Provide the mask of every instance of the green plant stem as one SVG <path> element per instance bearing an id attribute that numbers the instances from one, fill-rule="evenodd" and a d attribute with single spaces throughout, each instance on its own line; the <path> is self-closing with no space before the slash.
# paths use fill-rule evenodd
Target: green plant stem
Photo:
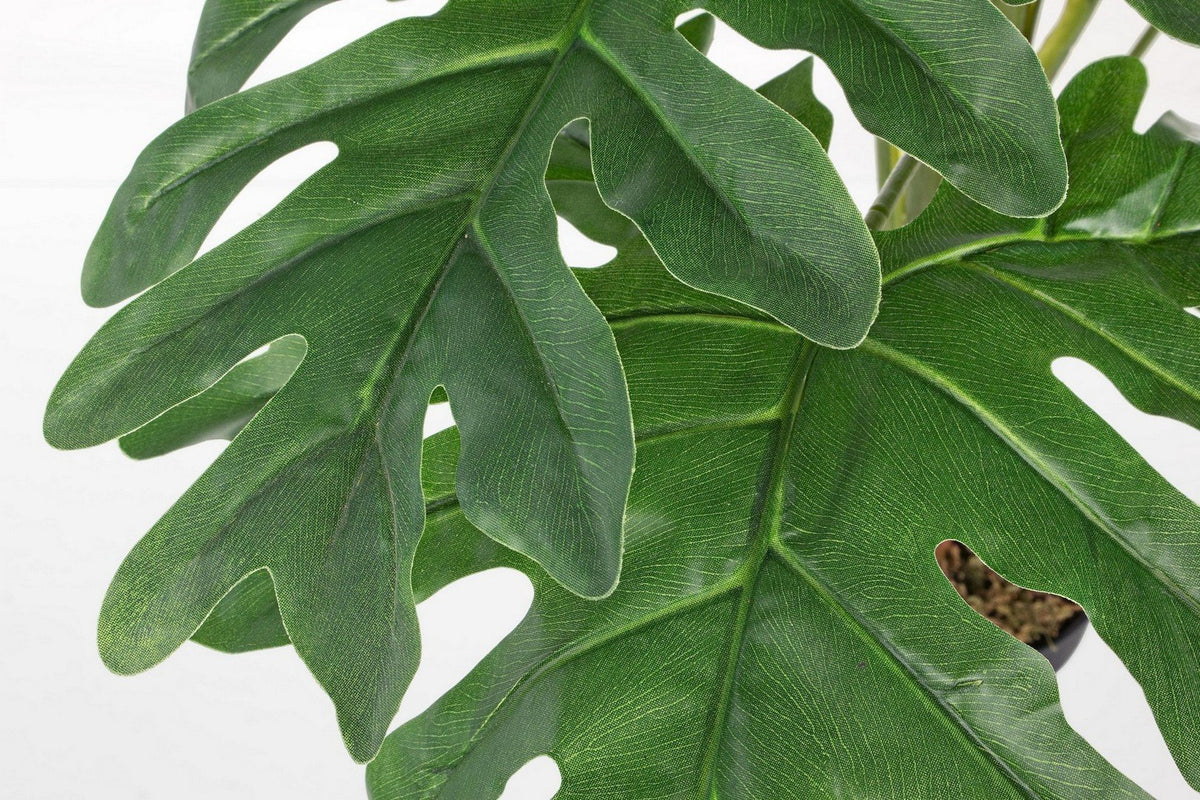
<path id="1" fill-rule="evenodd" d="M 942 176 L 932 168 L 922 163 L 915 172 L 905 189 L 901 205 L 892 220 L 893 226 L 901 226 L 914 219 L 922 213 L 932 200 L 943 180 Z"/>
<path id="2" fill-rule="evenodd" d="M 1032 41 L 1041 9 L 1041 0 L 1035 0 L 1024 5 L 1011 5 L 1001 0 L 993 0 L 994 5 L 998 7 L 1028 41 Z"/>
<path id="3" fill-rule="evenodd" d="M 875 155 L 877 178 L 877 188 L 882 189 L 900 156 L 900 152 L 895 147 L 885 140 L 877 137 L 875 141 Z"/>
<path id="4" fill-rule="evenodd" d="M 1051 81 L 1055 78 L 1090 21 L 1100 0 L 1067 0 L 1064 10 L 1039 51 L 1038 55 L 1047 76 Z"/>
<path id="5" fill-rule="evenodd" d="M 1139 59 L 1143 58 L 1158 38 L 1160 31 L 1154 26 L 1150 24 L 1147 28 L 1135 43 L 1129 54 L 1131 56 Z"/>
<path id="6" fill-rule="evenodd" d="M 1029 3 L 1021 7 L 1024 13 L 1022 20 L 1018 27 L 1022 34 L 1031 43 L 1034 37 L 1041 10 L 1041 0 L 1034 0 L 1034 2 Z"/>
<path id="7" fill-rule="evenodd" d="M 885 225 L 904 190 L 920 165 L 920 161 L 905 153 L 896 164 L 884 184 L 877 198 L 865 216 L 865 221 L 868 228 L 872 230 L 880 230 Z"/>

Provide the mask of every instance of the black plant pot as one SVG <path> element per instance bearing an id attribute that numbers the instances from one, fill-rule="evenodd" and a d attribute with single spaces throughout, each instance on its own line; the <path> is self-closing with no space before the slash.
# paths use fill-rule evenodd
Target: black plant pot
<path id="1" fill-rule="evenodd" d="M 1064 625 L 1055 639 L 1035 647 L 1050 663 L 1056 671 L 1060 669 L 1074 653 L 1088 626 L 1087 616 L 1081 611 Z"/>

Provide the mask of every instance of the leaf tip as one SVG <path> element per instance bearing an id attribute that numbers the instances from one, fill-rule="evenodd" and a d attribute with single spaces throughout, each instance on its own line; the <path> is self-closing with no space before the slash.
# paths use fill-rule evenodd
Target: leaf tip
<path id="1" fill-rule="evenodd" d="M 85 304 L 92 308 L 105 308 L 120 302 L 131 294 L 114 287 L 113 283 L 109 278 L 108 270 L 102 269 L 99 262 L 90 252 L 88 257 L 85 261 L 80 283 L 80 294 Z"/>
<path id="2" fill-rule="evenodd" d="M 48 402 L 43 416 L 42 427 L 43 439 L 54 449 L 65 451 L 79 449 L 86 445 L 81 444 L 74 425 L 70 422 L 69 415 L 64 412 L 60 389 L 62 380 L 53 392 Z"/>
<path id="3" fill-rule="evenodd" d="M 149 662 L 140 656 L 136 648 L 130 648 L 124 636 L 114 629 L 107 618 L 107 612 L 102 609 L 97 632 L 97 647 L 102 662 L 109 671 L 119 676 L 132 676 L 145 671 L 156 664 L 157 660 Z"/>
<path id="4" fill-rule="evenodd" d="M 131 433 L 121 437 L 118 440 L 118 446 L 122 453 L 131 459 L 140 461 L 149 459 L 162 454 L 161 452 L 156 452 L 143 441 L 142 438 Z"/>
<path id="5" fill-rule="evenodd" d="M 715 38 L 716 24 L 716 18 L 708 12 L 704 12 L 682 23 L 677 30 L 695 49 L 702 53 L 707 54 Z"/>
<path id="6" fill-rule="evenodd" d="M 621 559 L 619 555 L 615 566 L 608 570 L 597 569 L 585 573 L 580 579 L 572 580 L 559 576 L 555 576 L 570 592 L 585 600 L 596 601 L 606 599 L 614 593 L 619 585 L 621 566 Z"/>
<path id="7" fill-rule="evenodd" d="M 346 750 L 355 763 L 364 765 L 373 761 L 381 749 L 386 733 L 386 728 L 395 712 L 384 715 L 387 721 L 381 724 L 375 719 L 361 719 L 355 714 L 346 710 L 339 704 L 337 708 L 338 723 Z"/>

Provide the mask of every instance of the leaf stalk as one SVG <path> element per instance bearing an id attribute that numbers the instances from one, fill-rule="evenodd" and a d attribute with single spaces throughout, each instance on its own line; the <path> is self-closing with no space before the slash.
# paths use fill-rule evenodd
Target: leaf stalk
<path id="1" fill-rule="evenodd" d="M 900 151 L 884 139 L 876 137 L 875 142 L 875 154 L 877 181 L 877 190 L 882 188 L 901 155 Z"/>
<path id="2" fill-rule="evenodd" d="M 1158 38 L 1160 32 L 1154 25 L 1149 25 L 1136 42 L 1129 53 L 1131 57 L 1142 59 L 1147 53 Z"/>
<path id="3" fill-rule="evenodd" d="M 886 223 L 909 182 L 919 167 L 921 162 L 905 153 L 897 163 L 885 182 L 877 198 L 865 216 L 866 226 L 872 230 L 880 230 Z"/>
<path id="4" fill-rule="evenodd" d="M 993 4 L 998 7 L 1020 32 L 1027 41 L 1032 41 L 1035 32 L 1041 9 L 1041 0 L 1035 0 L 1024 5 L 1012 5 L 1002 0 L 993 0 Z"/>
<path id="5" fill-rule="evenodd" d="M 1038 52 L 1038 57 L 1049 80 L 1053 81 L 1091 20 L 1100 0 L 1068 0 L 1063 11 Z"/>

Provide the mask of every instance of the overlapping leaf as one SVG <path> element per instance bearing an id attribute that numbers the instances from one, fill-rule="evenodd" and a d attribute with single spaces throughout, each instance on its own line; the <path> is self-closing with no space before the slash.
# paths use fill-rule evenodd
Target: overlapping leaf
<path id="1" fill-rule="evenodd" d="M 375 752 L 418 658 L 409 567 L 424 518 L 419 489 L 420 420 L 432 391 L 446 387 L 465 446 L 457 492 L 470 520 L 499 541 L 531 556 L 577 594 L 603 596 L 617 579 L 632 452 L 628 401 L 612 335 L 559 257 L 543 175 L 550 142 L 569 121 L 590 119 L 589 156 L 605 199 L 638 223 L 664 263 L 688 282 L 761 308 L 806 335 L 839 348 L 858 343 L 876 312 L 878 273 L 876 249 L 816 139 L 778 108 L 721 73 L 672 29 L 681 7 L 671 2 L 456 0 L 435 17 L 392 23 L 302 72 L 201 107 L 149 145 L 115 199 L 84 267 L 84 295 L 92 303 L 115 302 L 150 286 L 94 337 L 56 388 L 47 412 L 46 437 L 60 447 L 89 446 L 157 421 L 125 442 L 131 452 L 150 456 L 183 433 L 177 407 L 223 377 L 258 380 L 241 358 L 265 344 L 306 351 L 292 378 L 271 400 L 206 393 L 211 421 L 192 435 L 224 435 L 231 416 L 254 420 L 122 564 L 102 609 L 100 641 L 108 666 L 126 673 L 152 666 L 192 635 L 225 593 L 250 573 L 270 570 L 289 637 L 334 700 L 350 752 L 364 760 Z M 834 17 L 798 6 L 783 15 L 732 2 L 713 9 L 768 46 L 816 48 L 843 76 L 858 75 L 864 46 L 896 85 L 893 98 L 854 89 L 857 110 L 988 203 L 1022 214 L 1044 212 L 1057 203 L 1063 184 L 1054 113 L 1030 53 L 985 0 L 972 0 L 947 17 L 892 2 L 852 5 Z M 216 1 L 206 10 L 192 86 L 197 104 L 231 90 L 299 17 L 320 3 Z M 268 163 L 316 139 L 336 142 L 339 156 L 258 222 L 189 264 L 225 206 Z M 947 41 L 941 32 L 951 23 L 979 30 L 970 41 Z"/>
<path id="2" fill-rule="evenodd" d="M 1081 798 L 1146 796 L 1090 749 L 1062 720 L 1051 670 L 1040 657 L 969 610 L 941 576 L 932 551 L 945 537 L 966 541 L 1008 578 L 1076 598 L 1141 683 L 1180 767 L 1193 785 L 1200 783 L 1197 671 L 1200 655 L 1200 513 L 1050 373 L 1054 358 L 1074 355 L 1098 365 L 1141 407 L 1200 425 L 1200 322 L 1183 310 L 1199 302 L 1200 151 L 1186 123 L 1170 115 L 1143 136 L 1131 131 L 1146 79 L 1138 63 L 1121 58 L 1094 65 L 1073 82 L 1061 100 L 1073 188 L 1063 211 L 1041 224 L 999 217 L 945 188 L 916 224 L 878 237 L 889 272 L 882 317 L 864 347 L 846 354 L 813 347 L 762 315 L 691 291 L 664 274 L 645 245 L 627 244 L 616 263 L 580 276 L 615 330 L 631 388 L 640 459 L 629 505 L 624 579 L 609 600 L 581 603 L 528 562 L 483 540 L 456 509 L 453 487 L 455 431 L 430 439 L 425 470 L 430 522 L 414 568 L 420 597 L 460 577 L 499 564 L 524 570 L 538 589 L 529 616 L 471 675 L 425 714 L 394 732 L 368 773 L 375 798 L 497 797 L 509 775 L 533 756 L 549 752 L 563 770 L 562 798 L 722 797 Z M 239 649 L 271 621 L 270 604 L 229 601 L 212 633 Z M 577 225 L 602 228 L 603 208 L 578 201 L 571 216 Z"/>
<path id="3" fill-rule="evenodd" d="M 1200 423 L 1199 322 L 1182 310 L 1198 301 L 1200 159 L 1183 123 L 1169 117 L 1143 136 L 1130 130 L 1145 84 L 1139 64 L 1117 59 L 1090 68 L 1068 89 L 1062 104 L 1074 180 L 1067 206 L 1044 224 L 1004 221 L 945 189 L 918 225 L 880 237 L 890 274 L 882 316 L 864 347 L 844 354 L 809 346 L 769 321 L 686 291 L 635 251 L 583 280 L 612 323 L 629 376 L 639 443 L 639 467 L 630 501 L 625 578 L 615 595 L 600 603 L 578 603 L 509 554 L 485 551 L 449 502 L 447 482 L 431 480 L 430 497 L 443 511 L 431 523 L 417 568 L 425 592 L 488 565 L 509 564 L 526 569 L 539 587 L 534 607 L 519 628 L 432 710 L 395 732 L 368 773 L 374 798 L 497 797 L 507 776 L 536 754 L 553 754 L 563 773 L 562 797 L 1122 797 L 1142 794 L 1086 746 L 1062 721 L 1048 665 L 972 613 L 940 576 L 932 550 L 944 537 L 963 539 L 1011 579 L 1076 598 L 1143 685 L 1177 761 L 1191 782 L 1200 783 L 1197 672 L 1200 655 L 1200 513 L 1051 375 L 1050 362 L 1066 354 L 1096 363 L 1143 408 Z M 467 563 L 443 569 L 454 551 Z"/>
<path id="4" fill-rule="evenodd" d="M 978 201 L 1009 214 L 1039 216 L 1054 208 L 1064 189 L 1062 162 L 1053 151 L 1047 92 L 1038 76 L 1036 61 L 1021 39 L 1003 26 L 987 4 L 974 0 L 951 7 L 922 7 L 886 0 L 847 0 L 832 7 L 810 0 L 780 8 L 749 9 L 736 1 L 704 6 L 765 46 L 807 49 L 825 58 L 843 83 L 855 112 L 868 128 L 931 164 Z M 208 0 L 197 36 L 189 76 L 189 105 L 202 105 L 235 92 L 300 18 L 334 0 Z M 1174 0 L 1139 0 L 1160 16 L 1177 20 L 1179 25 L 1194 26 L 1196 15 L 1171 5 Z M 881 93 L 875 83 L 861 80 L 865 66 L 872 74 L 887 75 L 889 92 Z M 687 3 L 656 3 L 677 13 L 688 10 Z"/>
<path id="5" fill-rule="evenodd" d="M 1129 0 L 1130 4 L 1152 24 L 1159 29 L 1176 38 L 1194 44 L 1200 44 L 1200 10 L 1189 0 Z"/>
<path id="6" fill-rule="evenodd" d="M 296 339 L 282 339 L 262 353 L 239 364 L 209 388 L 120 439 L 123 450 L 136 458 L 154 457 L 208 439 L 233 438 L 259 409 L 285 384 L 304 354 Z M 557 209 L 571 217 L 589 237 L 606 244 L 645 252 L 646 244 L 637 227 L 624 217 L 607 209 L 598 195 L 591 171 L 587 127 L 572 125 L 557 138 L 547 170 L 546 183 Z M 197 642 L 228 652 L 241 652 L 289 644 L 288 634 L 281 623 L 270 576 L 265 570 L 251 574 L 230 591 L 192 638 Z M 812 59 L 806 59 L 758 90 L 812 130 L 827 144 L 832 131 L 832 115 L 812 91 Z M 702 51 L 711 43 L 712 18 L 706 15 L 681 26 L 680 31 Z M 445 402 L 446 397 L 437 391 L 430 402 Z M 439 456 L 426 461 L 436 468 L 445 457 Z M 453 467 L 444 470 L 453 481 Z"/>
<path id="7" fill-rule="evenodd" d="M 198 27 L 189 68 L 186 105 L 189 111 L 237 91 L 261 64 L 280 41 L 307 15 L 335 0 L 211 0 L 205 4 Z"/>
<path id="8" fill-rule="evenodd" d="M 138 459 L 151 458 L 198 442 L 215 439 L 232 439 L 288 381 L 304 358 L 306 347 L 302 337 L 290 336 L 275 341 L 263 352 L 236 365 L 211 387 L 168 410 L 147 424 L 120 438 L 121 449 L 127 454 Z"/>
<path id="9" fill-rule="evenodd" d="M 622 515 L 634 454 L 627 396 L 611 332 L 560 259 L 543 175 L 551 141 L 572 120 L 589 119 L 590 158 L 604 200 L 636 222 L 669 270 L 695 287 L 737 299 L 830 347 L 857 345 L 876 313 L 879 283 L 877 251 L 817 140 L 780 109 L 715 68 L 673 29 L 683 4 L 666 0 L 454 0 L 436 17 L 396 21 L 299 73 L 199 107 L 149 146 L 118 193 L 88 256 L 82 287 L 89 303 L 110 304 L 152 287 L 115 315 L 72 364 L 51 398 L 46 437 L 61 448 L 99 444 L 155 420 L 159 434 L 172 424 L 172 409 L 207 389 L 259 347 L 282 340 L 306 350 L 288 383 L 263 407 L 216 462 L 135 548 L 115 578 L 101 615 L 100 646 L 108 665 L 126 673 L 153 666 L 194 633 L 223 595 L 250 573 L 270 570 L 289 638 L 334 700 L 349 749 L 360 760 L 373 755 L 416 665 L 417 641 L 409 572 L 425 514 L 419 489 L 420 423 L 432 391 L 444 386 L 464 440 L 457 494 L 469 519 L 488 535 L 536 560 L 574 593 L 600 597 L 612 589 L 620 567 Z M 1027 47 L 986 0 L 933 9 L 894 0 L 773 6 L 729 1 L 712 9 L 762 45 L 812 48 L 846 80 L 851 103 L 872 128 L 917 154 L 986 204 L 1017 214 L 1044 214 L 1061 199 L 1065 176 L 1049 92 Z M 230 90 L 313 3 L 216 1 L 206 10 L 193 85 L 196 104 Z M 333 141 L 340 153 L 266 216 L 191 264 L 196 251 L 230 201 L 265 165 L 313 141 Z M 864 69 L 890 76 L 886 97 L 861 78 Z M 212 419 L 228 419 L 228 397 Z"/>
<path id="10" fill-rule="evenodd" d="M 120 439 L 122 449 L 135 458 L 150 458 L 208 439 L 232 439 L 258 410 L 285 384 L 304 354 L 296 339 L 282 339 L 262 353 L 239 364 L 209 388 Z M 598 195 L 591 170 L 587 127 L 572 125 L 557 138 L 546 173 L 547 186 L 557 209 L 571 217 L 592 239 L 617 247 L 637 249 L 646 258 L 645 243 L 637 227 L 624 217 L 608 210 Z M 192 638 L 207 646 L 228 652 L 242 652 L 289 644 L 288 635 L 280 620 L 270 576 L 265 570 L 251 574 L 230 591 Z M 824 145 L 832 134 L 832 115 L 812 91 L 812 59 L 806 59 L 761 87 L 759 91 L 816 133 Z M 680 27 L 681 32 L 703 52 L 711 41 L 713 18 L 705 14 Z M 452 482 L 454 469 L 441 463 L 450 456 L 436 456 L 426 460 L 427 468 L 441 466 Z M 437 391 L 430 402 L 445 402 L 446 398 Z"/>

